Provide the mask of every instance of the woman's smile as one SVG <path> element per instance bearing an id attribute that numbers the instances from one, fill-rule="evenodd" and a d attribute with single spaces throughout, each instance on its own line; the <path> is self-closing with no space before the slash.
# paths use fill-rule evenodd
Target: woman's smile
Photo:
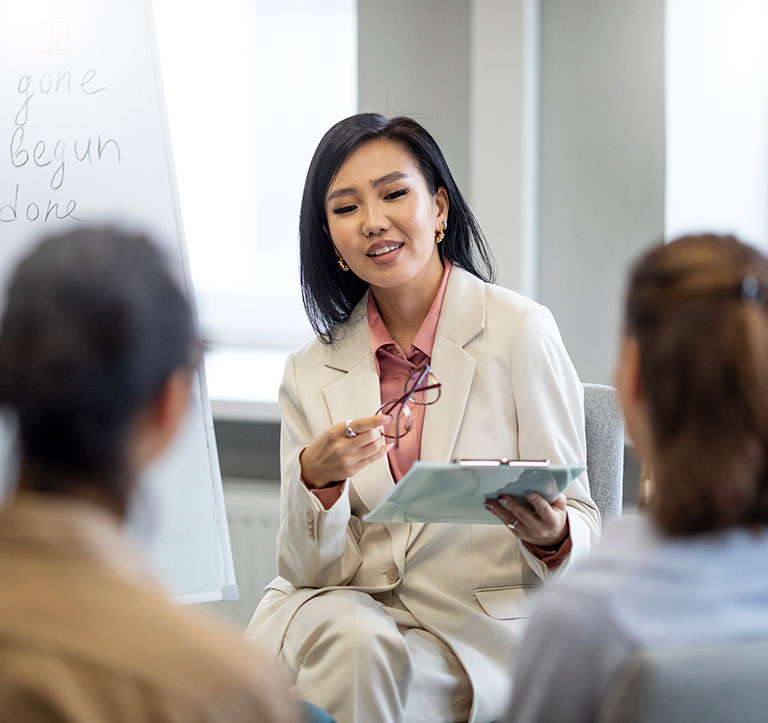
<path id="1" fill-rule="evenodd" d="M 399 253 L 405 244 L 386 240 L 372 244 L 367 250 L 366 255 L 378 264 L 384 264 L 392 262 L 399 257 Z"/>

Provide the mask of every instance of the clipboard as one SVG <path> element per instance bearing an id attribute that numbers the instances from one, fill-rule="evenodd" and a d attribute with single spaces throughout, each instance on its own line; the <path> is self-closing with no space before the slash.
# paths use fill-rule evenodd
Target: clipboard
<path id="1" fill-rule="evenodd" d="M 485 508 L 485 500 L 508 494 L 528 504 L 525 497 L 528 492 L 534 491 L 551 502 L 575 479 L 586 470 L 586 465 L 553 465 L 545 460 L 459 460 L 449 464 L 416 461 L 409 471 L 363 519 L 367 522 L 413 522 L 491 524 L 503 523 Z"/>

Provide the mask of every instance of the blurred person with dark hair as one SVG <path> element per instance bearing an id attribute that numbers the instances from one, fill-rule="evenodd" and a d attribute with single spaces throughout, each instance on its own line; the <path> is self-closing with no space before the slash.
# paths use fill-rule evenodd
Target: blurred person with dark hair
<path id="1" fill-rule="evenodd" d="M 124 533 L 124 521 L 142 469 L 168 447 L 188 409 L 192 377 L 201 352 L 189 305 L 170 273 L 166 259 L 146 237 L 93 226 L 49 238 L 23 260 L 11 278 L 0 333 L 0 404 L 14 417 L 18 430 L 19 479 L 11 500 L 0 510 L 0 721 L 31 723 L 57 721 L 72 723 L 199 722 L 297 721 L 294 705 L 269 667 L 231 631 L 200 619 L 167 598 Z"/>
<path id="2" fill-rule="evenodd" d="M 644 515 L 626 517 L 610 526 L 594 555 L 543 593 L 527 633 L 513 685 L 513 700 L 507 721 L 517 723 L 562 721 L 589 723 L 596 720 L 607 691 L 634 655 L 653 645 L 676 646 L 699 643 L 743 640 L 768 636 L 768 305 L 768 258 L 732 237 L 687 236 L 644 254 L 630 273 L 616 381 L 629 435 L 653 471 L 653 487 Z"/>

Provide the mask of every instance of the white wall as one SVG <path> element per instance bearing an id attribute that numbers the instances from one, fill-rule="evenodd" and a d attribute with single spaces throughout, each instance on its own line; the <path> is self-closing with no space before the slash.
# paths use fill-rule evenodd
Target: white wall
<path id="1" fill-rule="evenodd" d="M 539 299 L 551 308 L 560 326 L 567 347 L 583 381 L 610 383 L 617 342 L 625 273 L 630 262 L 650 243 L 664 234 L 664 0 L 546 0 L 541 5 L 540 190 L 539 221 Z"/>
<path id="2" fill-rule="evenodd" d="M 358 88 L 359 108 L 361 112 L 380 112 L 387 116 L 408 115 L 422 123 L 436 138 L 462 191 L 467 190 L 469 171 L 469 1 L 462 0 L 358 0 Z"/>
<path id="3" fill-rule="evenodd" d="M 538 160 L 538 80 L 539 0 L 474 0 L 470 3 L 471 11 L 470 40 L 470 171 L 469 200 L 494 252 L 498 266 L 498 283 L 532 297 L 536 297 Z"/>

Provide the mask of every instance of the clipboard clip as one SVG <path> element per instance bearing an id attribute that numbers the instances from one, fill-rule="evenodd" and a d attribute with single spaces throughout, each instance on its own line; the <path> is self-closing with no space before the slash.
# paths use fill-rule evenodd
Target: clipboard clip
<path id="1" fill-rule="evenodd" d="M 454 463 L 464 467 L 499 467 L 503 466 L 516 468 L 519 467 L 530 467 L 545 468 L 550 466 L 550 462 L 548 459 L 538 460 L 514 460 L 506 458 L 498 459 L 453 459 Z"/>

